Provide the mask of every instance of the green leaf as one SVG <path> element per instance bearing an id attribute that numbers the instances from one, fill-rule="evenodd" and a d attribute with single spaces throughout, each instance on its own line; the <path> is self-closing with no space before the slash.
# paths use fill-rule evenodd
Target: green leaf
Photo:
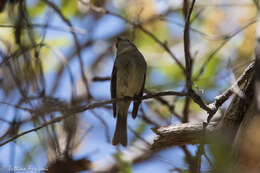
<path id="1" fill-rule="evenodd" d="M 159 53 L 159 52 L 163 53 L 165 51 L 152 37 L 140 30 L 137 30 L 135 34 L 135 43 L 137 47 L 141 49 L 145 49 L 154 52 Z M 167 27 L 164 25 L 166 24 L 158 23 L 158 25 L 148 25 L 149 29 L 145 26 L 143 27 L 157 37 L 161 42 L 168 40 L 167 38 L 169 38 L 169 33 Z"/>
<path id="2" fill-rule="evenodd" d="M 75 0 L 63 0 L 61 6 L 61 10 L 64 15 L 68 17 L 68 16 L 75 15 L 77 11 L 77 1 Z"/>
<path id="3" fill-rule="evenodd" d="M 172 64 L 174 65 L 170 64 L 172 65 L 166 65 L 162 67 L 162 71 L 164 72 L 168 79 L 175 83 L 179 82 L 183 80 L 184 80 L 184 78 L 182 70 L 179 68 L 177 64 Z"/>
<path id="4" fill-rule="evenodd" d="M 143 121 L 139 123 L 138 126 L 138 127 L 136 131 L 137 134 L 141 134 L 143 131 L 144 133 L 144 131 L 146 127 L 146 123 L 144 123 Z"/>
<path id="5" fill-rule="evenodd" d="M 33 18 L 38 16 L 42 14 L 44 11 L 46 7 L 46 5 L 43 1 L 39 1 L 39 2 L 35 4 L 35 5 L 30 8 L 28 8 L 28 12 L 31 17 Z"/>
<path id="6" fill-rule="evenodd" d="M 132 171 L 131 166 L 132 166 L 130 162 L 127 161 L 122 159 L 122 153 L 120 152 L 118 153 L 113 155 L 114 157 L 118 162 L 119 169 L 119 173 L 131 173 Z"/>
<path id="7" fill-rule="evenodd" d="M 62 37 L 58 37 L 60 38 L 51 39 L 47 39 L 49 40 L 45 41 L 45 43 L 52 47 L 57 47 L 68 46 L 69 44 L 70 43 L 68 38 Z"/>
<path id="8" fill-rule="evenodd" d="M 199 88 L 203 87 L 202 88 L 206 89 L 210 88 L 214 86 L 216 81 L 215 78 L 215 77 L 219 70 L 219 66 L 221 62 L 220 58 L 219 58 L 216 56 L 214 56 L 209 62 L 204 70 L 203 74 L 200 76 L 199 80 L 195 82 L 196 86 L 197 84 Z M 198 72 L 193 73 L 195 74 L 194 77 L 196 77 L 198 73 Z M 206 56 L 204 61 L 201 62 L 204 62 L 208 56 Z M 201 67 L 200 65 L 199 68 Z"/>

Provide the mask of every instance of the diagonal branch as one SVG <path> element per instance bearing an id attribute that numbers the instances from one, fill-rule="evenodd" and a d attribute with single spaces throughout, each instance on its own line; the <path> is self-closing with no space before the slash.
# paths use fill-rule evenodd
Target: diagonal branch
<path id="1" fill-rule="evenodd" d="M 56 5 L 52 2 L 48 0 L 41 0 L 43 1 L 56 12 L 65 23 L 72 29 L 71 33 L 73 37 L 76 48 L 77 52 L 76 50 L 77 55 L 80 65 L 80 69 L 81 75 L 85 85 L 87 93 L 88 93 L 88 98 L 90 98 L 92 97 L 89 90 L 88 81 L 87 77 L 85 73 L 84 66 L 81 54 L 81 47 L 74 30 L 74 28 L 72 24 L 69 19 L 67 19 Z"/>
<path id="2" fill-rule="evenodd" d="M 58 105 L 60 106 L 55 105 L 51 108 L 52 104 L 48 105 L 48 109 L 45 107 L 42 108 L 45 110 L 45 113 L 58 112 L 62 112 L 66 115 L 59 117 L 58 117 L 46 122 L 39 126 L 29 130 L 22 132 L 11 137 L 5 141 L 1 143 L 0 142 L 0 147 L 10 142 L 11 142 L 20 137 L 27 134 L 38 130 L 49 125 L 59 122 L 65 119 L 78 113 L 85 112 L 83 111 L 94 109 L 96 108 L 105 106 L 106 104 L 110 104 L 116 102 L 118 102 L 124 100 L 134 100 L 135 98 L 128 97 L 126 98 L 120 98 L 102 101 L 82 106 L 75 106 L 71 108 L 70 109 L 69 105 L 63 104 Z M 144 100 L 158 97 L 163 96 L 168 96 L 172 95 L 177 96 L 186 96 L 187 94 L 183 92 L 167 91 L 165 92 L 164 92 L 149 94 L 144 95 L 141 99 Z M 37 110 L 30 110 L 31 113 L 38 114 L 43 112 L 39 109 L 35 109 Z"/>
<path id="3" fill-rule="evenodd" d="M 199 69 L 197 74 L 194 78 L 194 81 L 198 80 L 201 75 L 202 75 L 205 70 L 205 69 L 211 60 L 225 45 L 234 37 L 238 34 L 243 31 L 250 26 L 256 23 L 257 21 L 257 19 L 253 18 L 255 19 L 253 19 L 249 22 L 243 26 L 237 29 L 231 33 L 227 35 L 225 35 L 225 37 L 222 43 L 214 50 L 210 54 L 202 65 L 200 69 Z"/>
<path id="4" fill-rule="evenodd" d="M 145 28 L 139 23 L 137 23 L 128 19 L 127 19 L 119 14 L 112 12 L 104 8 L 94 6 L 89 3 L 82 1 L 84 0 L 79 0 L 81 3 L 87 6 L 93 11 L 99 13 L 111 15 L 119 18 L 123 20 L 127 23 L 133 26 L 134 27 L 139 29 L 143 32 L 149 36 L 162 47 L 164 48 L 167 53 L 171 56 L 182 70 L 185 74 L 185 69 L 181 62 L 180 62 L 167 45 L 167 43 L 165 42 L 160 41 L 154 34 Z"/>
<path id="5" fill-rule="evenodd" d="M 154 141 L 152 145 L 152 150 L 156 150 L 169 147 L 178 145 L 179 146 L 189 144 L 199 144 L 200 142 L 201 136 L 203 133 L 203 124 L 201 123 L 183 123 L 185 124 L 173 125 L 165 127 L 161 127 L 153 130 L 158 136 L 154 139 Z M 217 124 L 216 122 L 212 122 L 207 126 L 206 130 L 206 134 L 209 135 L 213 134 L 217 132 Z"/>
<path id="6" fill-rule="evenodd" d="M 167 127 L 163 127 L 152 129 L 158 135 L 155 139 L 151 149 L 155 150 L 177 145 L 194 144 L 199 144 L 203 140 L 203 145 L 209 141 L 204 141 L 201 137 L 205 132 L 206 140 L 209 135 L 218 134 L 220 132 L 222 137 L 227 136 L 231 143 L 234 137 L 241 122 L 245 114 L 248 110 L 248 106 L 250 106 L 253 97 L 252 94 L 253 90 L 252 89 L 252 78 L 254 70 L 254 63 L 251 63 L 240 77 L 237 82 L 221 95 L 217 98 L 220 100 L 212 104 L 220 105 L 216 104 L 219 102 L 223 103 L 227 98 L 231 96 L 232 92 L 232 88 L 236 85 L 242 86 L 240 85 L 244 84 L 242 90 L 245 94 L 246 98 L 242 98 L 237 95 L 233 99 L 227 110 L 219 123 L 213 122 L 209 122 L 206 127 L 204 123 L 188 123 L 177 125 L 172 125 Z"/>
<path id="7" fill-rule="evenodd" d="M 240 86 L 247 80 L 248 80 L 254 71 L 255 67 L 255 62 L 252 62 L 245 70 L 243 73 L 233 85 L 228 89 L 220 95 L 215 97 L 215 101 L 208 106 L 210 106 L 212 110 L 216 110 L 216 112 L 221 105 L 233 94 L 234 88 L 238 87 L 236 86 Z M 208 121 L 209 123 L 213 115 L 209 115 L 207 122 Z"/>

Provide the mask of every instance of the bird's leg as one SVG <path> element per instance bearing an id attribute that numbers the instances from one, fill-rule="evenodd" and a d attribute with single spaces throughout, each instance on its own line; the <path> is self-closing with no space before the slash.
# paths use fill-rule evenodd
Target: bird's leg
<path id="1" fill-rule="evenodd" d="M 134 101 L 141 101 L 141 96 L 139 95 L 134 95 L 133 99 L 134 97 Z"/>

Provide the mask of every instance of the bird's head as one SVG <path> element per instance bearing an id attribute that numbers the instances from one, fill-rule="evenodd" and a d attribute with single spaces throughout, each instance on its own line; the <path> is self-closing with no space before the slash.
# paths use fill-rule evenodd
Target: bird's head
<path id="1" fill-rule="evenodd" d="M 120 54 L 126 51 L 131 50 L 136 48 L 134 44 L 130 42 L 127 38 L 119 37 L 118 37 L 116 41 L 116 49 L 117 47 L 118 54 Z"/>

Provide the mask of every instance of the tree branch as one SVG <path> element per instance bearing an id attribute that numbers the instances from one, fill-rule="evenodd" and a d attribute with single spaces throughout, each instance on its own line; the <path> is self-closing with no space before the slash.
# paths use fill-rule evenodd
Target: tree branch
<path id="1" fill-rule="evenodd" d="M 48 105 L 38 109 L 34 110 L 29 110 L 30 112 L 34 114 L 38 114 L 43 112 L 45 113 L 58 112 L 62 112 L 66 115 L 64 116 L 58 117 L 51 120 L 37 127 L 21 133 L 15 135 L 11 137 L 5 141 L 1 143 L 0 142 L 0 147 L 24 135 L 40 129 L 47 126 L 61 121 L 69 117 L 78 113 L 84 112 L 84 111 L 93 109 L 104 106 L 107 104 L 112 104 L 110 103 L 118 102 L 124 100 L 133 100 L 136 98 L 132 98 L 128 97 L 130 98 L 120 98 L 102 101 L 82 106 L 75 106 L 71 108 L 70 107 L 70 106 L 61 102 L 59 105 L 52 104 L 48 104 Z M 144 100 L 158 97 L 163 96 L 168 96 L 172 95 L 179 96 L 186 96 L 187 94 L 183 92 L 167 91 L 166 92 L 162 92 L 150 94 L 147 94 L 140 98 L 140 99 Z M 57 100 L 56 103 L 58 102 Z"/>
<path id="2" fill-rule="evenodd" d="M 182 70 L 185 74 L 185 69 L 181 62 L 180 62 L 167 45 L 167 43 L 165 42 L 160 41 L 154 34 L 145 28 L 139 23 L 137 23 L 127 19 L 119 14 L 111 12 L 106 9 L 99 7 L 94 6 L 89 3 L 82 1 L 84 0 L 79 0 L 81 3 L 87 6 L 93 11 L 99 13 L 101 13 L 111 15 L 119 18 L 123 20 L 127 23 L 139 29 L 143 32 L 148 35 L 156 42 L 162 47 L 164 48 L 167 53 L 171 56 Z"/>
<path id="3" fill-rule="evenodd" d="M 156 150 L 169 147 L 178 145 L 195 144 L 199 144 L 200 142 L 201 136 L 203 133 L 203 123 L 183 123 L 185 124 L 173 125 L 165 127 L 161 127 L 153 130 L 158 136 L 154 139 L 154 141 L 152 145 L 152 150 Z M 206 135 L 210 135 L 216 132 L 217 130 L 217 123 L 215 122 L 211 122 L 206 128 Z"/>
<path id="4" fill-rule="evenodd" d="M 190 19 L 193 9 L 195 2 L 195 0 L 193 0 L 190 8 L 186 16 L 186 20 L 184 28 L 184 44 L 185 62 L 186 66 L 185 71 L 186 69 L 186 86 L 188 90 L 191 90 L 192 88 L 192 83 L 191 79 L 192 71 L 192 58 L 190 52 Z"/>
<path id="5" fill-rule="evenodd" d="M 224 133 L 227 138 L 232 142 L 239 126 L 247 110 L 250 105 L 253 98 L 252 91 L 253 93 L 252 82 L 252 78 L 254 70 L 254 63 L 251 63 L 246 69 L 236 83 L 237 85 L 241 85 L 246 82 L 245 86 L 241 89 L 245 94 L 246 98 L 242 98 L 237 95 L 234 97 L 223 117 L 219 123 L 213 122 L 208 123 L 206 127 L 204 123 L 188 123 L 176 125 L 172 125 L 167 127 L 163 127 L 152 129 L 158 135 L 155 139 L 151 149 L 155 150 L 164 148 L 178 145 L 193 144 L 199 144 L 205 128 L 205 132 L 206 140 L 209 135 L 211 136 L 220 132 Z M 229 97 L 231 95 L 225 93 L 232 93 L 232 88 L 236 85 L 234 83 L 229 89 L 219 96 L 219 99 L 223 101 Z M 229 95 L 227 98 L 225 95 Z M 208 142 L 207 140 L 203 142 Z M 222 133 L 222 137 L 224 136 Z"/>
<path id="6" fill-rule="evenodd" d="M 89 89 L 87 75 L 86 77 L 84 65 L 82 58 L 81 51 L 81 47 L 74 30 L 74 28 L 72 24 L 69 19 L 67 19 L 56 5 L 52 2 L 48 0 L 41 0 L 43 1 L 56 12 L 65 23 L 72 29 L 71 33 L 73 37 L 74 43 L 75 43 L 77 56 L 80 64 L 80 70 L 82 79 L 84 82 L 85 87 L 88 94 L 88 98 L 87 99 L 92 97 L 90 92 Z"/>
<path id="7" fill-rule="evenodd" d="M 235 83 L 228 89 L 220 95 L 215 97 L 215 102 L 210 104 L 209 106 L 210 106 L 212 110 L 216 110 L 216 112 L 221 105 L 222 107 L 222 105 L 234 92 L 233 93 L 234 89 L 238 86 L 241 86 L 247 79 L 248 81 L 250 77 L 254 71 L 255 67 L 255 62 L 252 62 L 245 70 L 243 73 Z M 213 114 L 208 116 L 208 120 L 206 121 L 210 122 L 210 121 L 213 116 Z"/>

